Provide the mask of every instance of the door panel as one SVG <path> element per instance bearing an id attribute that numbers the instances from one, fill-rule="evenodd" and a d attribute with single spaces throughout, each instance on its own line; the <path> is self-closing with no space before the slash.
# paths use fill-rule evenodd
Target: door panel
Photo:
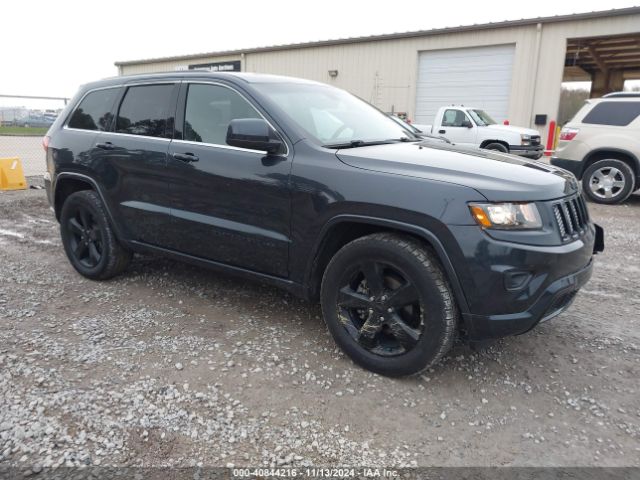
<path id="1" fill-rule="evenodd" d="M 173 120 L 179 85 L 171 83 L 146 85 L 132 85 L 127 88 L 120 102 L 115 122 L 115 132 L 104 132 L 97 135 L 93 154 L 96 169 L 101 171 L 102 181 L 118 211 L 117 218 L 121 219 L 123 230 L 130 239 L 164 247 L 170 243 L 170 226 L 171 222 L 168 198 L 167 156 L 172 132 Z"/>
<path id="2" fill-rule="evenodd" d="M 440 126 L 438 127 L 437 134 L 442 135 L 454 143 L 458 144 L 476 146 L 477 128 L 475 125 L 464 111 L 457 109 L 446 109 L 443 113 Z M 472 124 L 471 128 L 463 125 Z"/>
<path id="3" fill-rule="evenodd" d="M 168 161 L 170 180 L 169 191 L 174 235 L 172 248 L 188 254 L 268 274 L 285 277 L 288 273 L 288 256 L 290 232 L 290 204 L 289 175 L 291 167 L 291 156 L 276 156 L 257 151 L 230 147 L 224 143 L 228 123 L 234 118 L 262 118 L 246 99 L 234 90 L 222 85 L 192 83 L 182 88 L 188 88 L 183 125 L 177 129 L 183 131 L 185 140 L 174 140 L 170 145 Z"/>
<path id="4" fill-rule="evenodd" d="M 170 141 L 166 139 L 129 136 L 110 133 L 99 134 L 96 140 L 96 145 L 109 145 L 108 151 L 95 146 L 93 156 L 96 161 L 96 170 L 100 170 L 101 180 L 118 211 L 116 216 L 122 221 L 122 227 L 130 239 L 165 247 L 168 241 L 168 229 L 170 222 L 170 212 L 168 200 L 167 156 Z"/>
<path id="5" fill-rule="evenodd" d="M 173 218 L 174 242 L 173 248 L 185 253 L 265 273 L 281 276 L 287 275 L 290 218 L 290 200 L 288 186 L 290 161 L 283 157 L 273 158 L 261 153 L 174 141 L 170 147 L 169 165 L 171 214 Z M 198 157 L 198 161 L 189 163 L 173 158 L 172 153 L 184 154 L 191 153 Z"/>

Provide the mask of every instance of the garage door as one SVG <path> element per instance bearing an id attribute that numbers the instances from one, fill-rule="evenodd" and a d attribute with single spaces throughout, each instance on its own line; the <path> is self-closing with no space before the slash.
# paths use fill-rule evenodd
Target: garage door
<path id="1" fill-rule="evenodd" d="M 515 45 L 498 45 L 494 46 L 419 52 L 419 60 L 415 122 L 419 124 L 431 124 L 439 107 L 453 104 L 478 107 L 487 111 L 496 121 L 501 122 L 508 118 L 509 97 L 511 85 L 512 69 Z"/>

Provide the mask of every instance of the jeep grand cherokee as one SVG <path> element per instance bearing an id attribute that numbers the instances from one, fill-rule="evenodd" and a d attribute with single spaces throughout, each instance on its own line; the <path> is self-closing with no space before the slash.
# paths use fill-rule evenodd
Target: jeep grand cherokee
<path id="1" fill-rule="evenodd" d="M 264 75 L 191 71 L 109 79 L 84 85 L 44 138 L 48 172 L 45 177 L 49 200 L 60 224 L 63 247 L 74 269 L 90 279 L 105 280 L 124 271 L 134 252 L 151 252 L 267 282 L 321 303 L 324 319 L 336 342 L 356 363 L 378 373 L 395 376 L 417 373 L 443 357 L 458 334 L 471 341 L 520 334 L 563 311 L 591 274 L 593 253 L 602 249 L 602 231 L 592 223 L 574 176 L 564 170 L 505 154 L 460 147 L 436 140 L 420 139 L 375 108 L 342 90 L 310 81 Z"/>

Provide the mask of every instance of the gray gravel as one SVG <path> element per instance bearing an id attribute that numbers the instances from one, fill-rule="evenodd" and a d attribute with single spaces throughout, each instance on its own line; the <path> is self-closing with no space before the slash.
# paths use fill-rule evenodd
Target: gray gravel
<path id="1" fill-rule="evenodd" d="M 392 380 L 360 370 L 336 349 L 322 322 L 319 309 L 275 289 L 163 259 L 137 256 L 128 272 L 111 282 L 93 282 L 80 277 L 67 262 L 59 241 L 58 228 L 41 189 L 0 195 L 0 464 L 23 467 L 35 472 L 47 467 L 92 465 L 163 466 L 302 466 L 306 465 L 449 466 L 515 465 L 520 466 L 640 466 L 640 313 L 640 197 L 634 196 L 625 205 L 612 207 L 591 205 L 592 216 L 607 229 L 606 252 L 597 257 L 594 276 L 568 312 L 524 336 L 502 340 L 478 352 L 460 344 L 438 365 L 417 378 Z"/>

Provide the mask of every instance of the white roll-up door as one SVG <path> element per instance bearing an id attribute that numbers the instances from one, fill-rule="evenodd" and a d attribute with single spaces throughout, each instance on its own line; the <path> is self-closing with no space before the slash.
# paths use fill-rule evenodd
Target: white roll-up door
<path id="1" fill-rule="evenodd" d="M 498 122 L 502 122 L 508 118 L 509 99 L 515 44 L 419 52 L 418 80 L 417 85 L 415 123 L 422 124 L 432 124 L 438 108 L 452 104 L 478 107 L 485 110 Z"/>

